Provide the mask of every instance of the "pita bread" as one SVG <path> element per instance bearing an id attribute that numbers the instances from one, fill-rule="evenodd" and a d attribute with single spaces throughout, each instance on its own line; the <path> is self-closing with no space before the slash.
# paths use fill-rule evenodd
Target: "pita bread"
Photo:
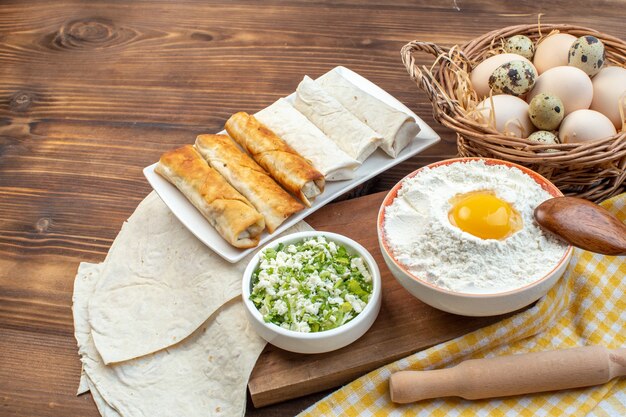
<path id="1" fill-rule="evenodd" d="M 93 388 L 101 395 L 106 412 L 110 413 L 111 409 L 121 416 L 139 416 L 164 417 L 173 414 L 189 417 L 220 416 L 241 416 L 245 412 L 246 386 L 249 375 L 265 343 L 248 325 L 241 300 L 235 300 L 225 305 L 186 339 L 170 348 L 139 358 L 106 366 L 95 347 L 87 318 L 89 298 L 93 296 L 99 277 L 100 265 L 81 263 L 74 283 L 73 311 L 76 337 L 83 366 Z M 115 414 L 105 414 L 109 417 L 115 417 Z"/>

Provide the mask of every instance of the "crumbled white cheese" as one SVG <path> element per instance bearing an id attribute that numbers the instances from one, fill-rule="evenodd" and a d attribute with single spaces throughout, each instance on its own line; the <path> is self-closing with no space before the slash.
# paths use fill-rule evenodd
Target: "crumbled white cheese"
<path id="1" fill-rule="evenodd" d="M 287 305 L 283 300 L 279 299 L 274 304 L 274 311 L 276 314 L 283 315 L 288 311 L 288 309 Z"/>
<path id="2" fill-rule="evenodd" d="M 362 258 L 353 258 L 351 261 L 351 267 L 359 270 L 363 276 L 365 280 L 369 282 L 372 278 L 370 273 L 365 266 Z"/>
<path id="3" fill-rule="evenodd" d="M 365 303 L 361 300 L 355 296 L 351 294 L 347 294 L 345 298 L 346 301 L 349 302 L 356 313 L 360 313 L 365 307 L 366 303 Z"/>

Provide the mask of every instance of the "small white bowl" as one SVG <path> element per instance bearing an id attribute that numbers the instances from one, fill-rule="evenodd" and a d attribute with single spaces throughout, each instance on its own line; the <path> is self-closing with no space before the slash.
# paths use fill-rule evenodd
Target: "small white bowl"
<path id="1" fill-rule="evenodd" d="M 272 241 L 255 254 L 245 270 L 242 282 L 242 296 L 248 319 L 255 331 L 268 342 L 282 349 L 294 352 L 310 354 L 327 352 L 344 347 L 358 339 L 371 327 L 378 315 L 381 304 L 381 279 L 379 269 L 374 259 L 365 248 L 353 240 L 338 234 L 320 231 L 310 231 L 294 233 Z M 273 323 L 266 323 L 258 309 L 250 299 L 252 275 L 260 261 L 260 255 L 266 248 L 273 248 L 282 243 L 286 245 L 316 236 L 324 236 L 329 241 L 344 245 L 349 253 L 360 255 L 365 261 L 372 276 L 372 294 L 365 308 L 353 319 L 345 324 L 333 329 L 325 331 L 308 333 L 294 331 L 285 329 Z"/>
<path id="2" fill-rule="evenodd" d="M 395 259 L 393 255 L 383 229 L 386 208 L 392 203 L 403 183 L 409 178 L 413 177 L 424 168 L 428 168 L 473 160 L 483 160 L 490 165 L 503 165 L 517 168 L 531 177 L 545 190 L 555 198 L 563 195 L 558 188 L 548 180 L 532 170 L 516 164 L 501 160 L 485 158 L 457 158 L 437 162 L 412 172 L 395 185 L 385 198 L 378 213 L 377 226 L 379 245 L 385 261 L 392 274 L 407 291 L 423 302 L 438 309 L 455 314 L 470 316 L 491 316 L 512 312 L 528 305 L 545 295 L 564 273 L 574 250 L 570 245 L 554 268 L 543 277 L 522 287 L 510 291 L 484 294 L 478 294 L 455 292 L 437 286 L 409 272 L 407 268 Z"/>

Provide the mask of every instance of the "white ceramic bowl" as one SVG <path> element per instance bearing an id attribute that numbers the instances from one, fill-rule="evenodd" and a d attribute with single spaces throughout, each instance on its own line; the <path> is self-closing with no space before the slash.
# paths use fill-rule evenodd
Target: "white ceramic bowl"
<path id="1" fill-rule="evenodd" d="M 311 354 L 327 352 L 341 348 L 353 342 L 359 338 L 371 327 L 378 315 L 381 304 L 381 281 L 379 269 L 374 259 L 365 248 L 353 240 L 338 234 L 320 231 L 310 231 L 291 234 L 275 240 L 269 243 L 252 258 L 245 271 L 242 282 L 242 295 L 248 319 L 257 333 L 268 342 L 282 349 L 294 352 Z M 272 323 L 265 323 L 262 315 L 250 299 L 252 275 L 260 261 L 260 255 L 265 249 L 275 247 L 281 243 L 286 245 L 316 236 L 324 236 L 327 240 L 344 245 L 349 253 L 360 255 L 364 260 L 372 276 L 373 287 L 370 299 L 363 311 L 350 321 L 345 324 L 334 329 L 318 332 L 307 333 L 288 330 Z"/>
<path id="2" fill-rule="evenodd" d="M 392 274 L 408 292 L 426 304 L 444 311 L 465 316 L 486 316 L 502 314 L 517 310 L 530 304 L 546 294 L 564 273 L 572 254 L 573 249 L 570 245 L 558 263 L 547 275 L 536 281 L 514 290 L 504 292 L 484 294 L 476 294 L 456 292 L 445 289 L 432 284 L 409 272 L 406 267 L 395 259 L 384 234 L 383 226 L 386 207 L 392 203 L 405 180 L 414 176 L 424 168 L 420 168 L 408 175 L 392 188 L 384 200 L 378 215 L 377 224 L 379 245 L 385 261 Z M 510 162 L 486 158 L 457 158 L 437 162 L 426 166 L 430 168 L 455 163 L 481 159 L 492 165 L 504 165 L 518 168 L 535 180 L 541 187 L 555 197 L 562 196 L 560 190 L 548 180 L 530 169 Z"/>

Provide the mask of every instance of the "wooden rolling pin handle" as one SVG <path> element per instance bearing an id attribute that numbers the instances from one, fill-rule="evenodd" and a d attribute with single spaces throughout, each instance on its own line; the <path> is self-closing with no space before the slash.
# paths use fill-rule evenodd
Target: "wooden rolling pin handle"
<path id="1" fill-rule="evenodd" d="M 393 374 L 389 381 L 391 400 L 397 403 L 407 403 L 432 398 L 458 396 L 467 399 L 476 399 L 489 398 L 582 387 L 603 384 L 616 377 L 626 375 L 626 348 L 612 350 L 599 346 L 589 346 L 577 348 L 504 356 L 486 359 L 467 360 L 452 368 L 428 371 L 403 371 Z"/>

